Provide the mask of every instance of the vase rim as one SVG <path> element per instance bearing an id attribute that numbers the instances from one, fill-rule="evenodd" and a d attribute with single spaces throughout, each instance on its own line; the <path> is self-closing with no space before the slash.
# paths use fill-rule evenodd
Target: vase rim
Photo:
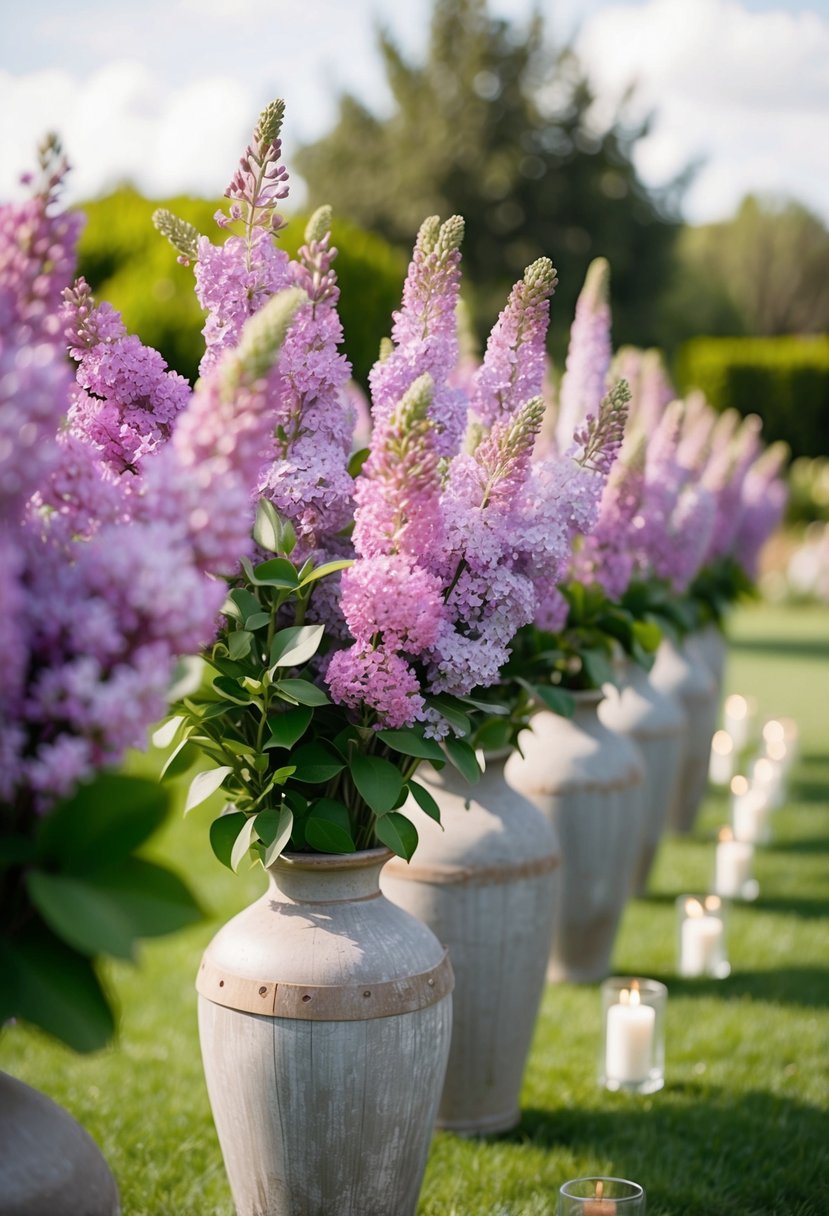
<path id="1" fill-rule="evenodd" d="M 326 871 L 356 869 L 379 863 L 384 863 L 395 854 L 384 845 L 372 848 L 349 853 L 338 854 L 332 853 L 310 853 L 287 852 L 280 854 L 268 868 L 269 870 L 279 866 L 295 871 L 317 872 Z"/>

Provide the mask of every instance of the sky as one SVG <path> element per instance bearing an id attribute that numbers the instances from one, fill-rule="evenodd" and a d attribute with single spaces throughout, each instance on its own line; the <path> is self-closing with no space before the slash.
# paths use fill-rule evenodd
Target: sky
<path id="1" fill-rule="evenodd" d="M 44 131 L 57 129 L 72 162 L 71 198 L 91 197 L 127 179 L 154 198 L 184 192 L 216 197 L 223 191 L 262 107 L 275 95 L 286 99 L 284 150 L 290 172 L 292 149 L 326 132 L 334 120 L 338 93 L 347 89 L 380 114 L 390 104 L 376 49 L 376 27 L 384 24 L 409 58 L 419 59 L 427 42 L 430 0 L 0 0 L 3 36 L 0 46 L 0 196 L 9 197 Z M 598 95 L 597 121 L 635 84 L 630 116 L 654 115 L 650 134 L 636 145 L 636 165 L 648 185 L 661 186 L 692 162 L 699 166 L 683 208 L 690 223 L 727 219 L 748 191 L 796 197 L 829 223 L 829 0 L 535 0 L 556 43 L 572 38 Z M 490 11 L 523 27 L 534 5 L 533 0 L 489 0 Z M 302 182 L 293 174 L 292 200 L 302 203 Z"/>

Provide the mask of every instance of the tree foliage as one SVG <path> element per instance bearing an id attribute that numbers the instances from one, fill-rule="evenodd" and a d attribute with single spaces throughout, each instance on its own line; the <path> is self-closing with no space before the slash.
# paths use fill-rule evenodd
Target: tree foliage
<path id="1" fill-rule="evenodd" d="M 551 48 L 539 14 L 520 32 L 488 12 L 486 0 L 435 0 L 428 53 L 423 64 L 408 63 L 388 33 L 380 33 L 379 47 L 394 105 L 390 117 L 380 119 L 351 95 L 341 96 L 337 124 L 327 136 L 300 151 L 296 159 L 314 202 L 332 199 L 341 213 L 395 242 L 409 243 L 425 215 L 461 213 L 465 218 L 464 260 L 477 291 L 473 306 L 479 332 L 491 323 L 509 288 L 528 264 L 543 253 L 551 256 L 561 276 L 556 301 L 558 339 L 562 342 L 588 262 L 601 253 L 612 262 L 618 340 L 648 343 L 659 337 L 656 296 L 667 275 L 677 223 L 675 218 L 676 188 L 656 197 L 644 189 L 632 161 L 633 148 L 646 127 L 626 125 L 620 112 L 602 127 L 595 122 L 595 96 L 573 50 Z"/>

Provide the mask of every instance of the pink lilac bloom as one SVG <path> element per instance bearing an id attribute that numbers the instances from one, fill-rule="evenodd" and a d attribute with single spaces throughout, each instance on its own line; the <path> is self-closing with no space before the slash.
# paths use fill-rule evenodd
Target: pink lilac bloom
<path id="1" fill-rule="evenodd" d="M 749 415 L 742 420 L 731 443 L 720 447 L 714 447 L 702 474 L 702 483 L 714 496 L 716 503 L 716 519 L 705 560 L 712 560 L 731 552 L 739 518 L 739 510 L 744 481 L 760 450 L 761 420 L 755 415 Z"/>
<path id="2" fill-rule="evenodd" d="M 338 703 L 360 712 L 371 711 L 376 717 L 378 725 L 392 729 L 411 725 L 424 716 L 425 704 L 418 677 L 409 663 L 399 655 L 390 650 L 355 645 L 348 649 L 335 652 L 327 668 L 326 679 L 332 698 Z"/>
<path id="3" fill-rule="evenodd" d="M 452 386 L 451 377 L 458 360 L 457 308 L 460 285 L 460 245 L 463 235 L 463 219 L 455 215 L 442 224 L 434 215 L 421 224 L 404 286 L 401 308 L 395 312 L 391 338 L 369 376 L 374 426 L 380 425 L 394 409 L 418 376 L 428 373 L 434 386 L 430 415 L 435 424 L 435 445 L 440 456 L 451 457 L 457 451 L 466 422 L 466 397 L 462 389 Z"/>
<path id="4" fill-rule="evenodd" d="M 742 483 L 739 522 L 732 541 L 732 555 L 750 578 L 757 578 L 760 550 L 781 521 L 787 499 L 787 486 L 781 475 L 788 456 L 787 446 L 780 442 L 773 444 L 754 460 Z"/>
<path id="5" fill-rule="evenodd" d="M 217 362 L 223 351 L 238 344 L 243 324 L 256 313 L 266 300 L 292 283 L 288 255 L 274 244 L 273 236 L 285 225 L 277 206 L 288 196 L 287 172 L 281 162 L 281 130 L 285 104 L 278 99 L 263 110 L 250 142 L 224 195 L 232 201 L 227 215 L 218 210 L 215 217 L 220 227 L 242 229 L 231 235 L 218 247 L 190 226 L 162 209 L 152 217 L 160 231 L 171 241 L 185 264 L 195 261 L 196 296 L 208 315 L 203 330 L 206 347 L 199 371 L 204 376 Z"/>
<path id="6" fill-rule="evenodd" d="M 559 395 L 559 412 L 556 431 L 559 452 L 567 450 L 575 433 L 583 426 L 588 415 L 595 417 L 608 388 L 607 380 L 612 358 L 609 292 L 610 266 L 605 258 L 597 258 L 590 264 L 576 307 Z"/>
<path id="7" fill-rule="evenodd" d="M 508 301 L 491 332 L 482 364 L 473 381 L 470 403 L 472 411 L 485 426 L 490 427 L 497 421 L 512 417 L 525 402 L 541 394 L 547 365 L 545 343 L 549 323 L 550 299 L 558 282 L 555 269 L 548 258 L 542 257 L 527 268 L 522 279 L 513 287 Z"/>
<path id="8" fill-rule="evenodd" d="M 678 446 L 678 458 L 681 464 L 700 473 L 704 467 L 711 449 L 717 418 L 715 411 L 709 406 L 702 392 L 697 390 L 688 394 L 684 400 L 685 410 L 683 429 Z"/>
<path id="9" fill-rule="evenodd" d="M 99 448 L 101 461 L 116 473 L 137 472 L 144 457 L 167 442 L 180 412 L 187 404 L 191 391 L 189 384 L 183 377 L 171 371 L 157 351 L 143 345 L 137 336 L 127 334 L 120 316 L 107 304 L 96 307 L 87 283 L 82 278 L 64 292 L 64 306 L 61 312 L 71 356 L 77 361 L 76 387 L 68 415 L 68 429 Z"/>
<path id="10" fill-rule="evenodd" d="M 645 441 L 639 441 L 626 459 L 623 453 L 611 470 L 603 491 L 595 528 L 585 536 L 582 546 L 575 554 L 571 569 L 574 579 L 586 584 L 596 583 L 603 588 L 609 599 L 618 600 L 628 588 L 635 566 L 634 550 L 635 520 L 641 508 L 644 484 L 645 452 Z"/>
<path id="11" fill-rule="evenodd" d="M 647 434 L 651 433 L 657 425 L 668 404 L 677 398 L 677 393 L 668 376 L 661 353 L 655 349 L 642 350 L 632 347 L 622 347 L 614 359 L 614 374 L 628 381 L 631 391 L 631 403 L 630 412 L 632 424 Z"/>

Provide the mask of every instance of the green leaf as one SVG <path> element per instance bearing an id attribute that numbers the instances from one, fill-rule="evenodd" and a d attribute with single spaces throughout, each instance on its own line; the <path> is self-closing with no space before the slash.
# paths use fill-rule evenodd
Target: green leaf
<path id="1" fill-rule="evenodd" d="M 3 868 L 29 862 L 35 858 L 37 853 L 35 842 L 30 837 L 19 835 L 0 837 L 0 868 Z"/>
<path id="2" fill-rule="evenodd" d="M 220 766 L 196 774 L 189 786 L 183 814 L 188 814 L 191 810 L 200 805 L 219 789 L 225 779 L 232 771 L 231 766 Z"/>
<path id="3" fill-rule="evenodd" d="M 350 770 L 355 786 L 369 807 L 378 815 L 382 815 L 390 811 L 398 801 L 403 784 L 402 776 L 398 768 L 390 762 L 379 757 L 356 754 L 351 761 Z"/>
<path id="4" fill-rule="evenodd" d="M 418 758 L 441 761 L 445 759 L 439 745 L 436 740 L 426 738 L 421 732 L 413 729 L 401 729 L 399 730 L 383 730 L 378 732 L 378 738 L 394 750 L 406 755 Z"/>
<path id="5" fill-rule="evenodd" d="M 502 718 L 491 718 L 482 724 L 480 728 L 475 732 L 475 747 L 490 752 L 500 750 L 511 745 L 513 727 L 509 720 Z"/>
<path id="6" fill-rule="evenodd" d="M 472 729 L 469 717 L 457 701 L 447 695 L 439 695 L 430 699 L 430 704 L 437 709 L 457 734 L 464 736 L 470 734 Z"/>
<path id="7" fill-rule="evenodd" d="M 295 590 L 298 586 L 296 569 L 291 562 L 283 558 L 274 558 L 259 564 L 253 568 L 253 576 L 256 584 L 286 589 Z"/>
<path id="8" fill-rule="evenodd" d="M 59 802 L 40 822 L 36 838 L 39 857 L 59 862 L 62 871 L 88 874 L 117 862 L 126 857 L 147 840 L 165 821 L 169 807 L 168 792 L 155 781 L 121 774 L 99 773 L 93 781 L 79 785 L 70 797 Z"/>
<path id="9" fill-rule="evenodd" d="M 270 731 L 270 737 L 264 745 L 264 749 L 275 748 L 281 748 L 290 749 L 298 742 L 309 726 L 314 713 L 310 707 L 298 706 L 268 718 L 268 724 Z"/>
<path id="10" fill-rule="evenodd" d="M 243 658 L 249 654 L 253 640 L 253 634 L 244 629 L 237 630 L 230 634 L 228 640 L 228 650 L 231 659 L 236 660 Z"/>
<path id="11" fill-rule="evenodd" d="M 234 811 L 220 816 L 212 822 L 209 832 L 210 844 L 217 859 L 228 869 L 232 869 L 231 861 L 235 842 L 248 817 L 242 812 Z"/>
<path id="12" fill-rule="evenodd" d="M 232 848 L 230 860 L 231 869 L 237 873 L 243 861 L 248 857 L 250 848 L 255 832 L 255 817 L 246 817 L 245 821 L 238 833 Z"/>
<path id="13" fill-rule="evenodd" d="M 572 718 L 575 711 L 575 701 L 571 693 L 565 689 L 555 687 L 554 685 L 532 685 L 532 692 L 551 712 L 566 718 Z"/>
<path id="14" fill-rule="evenodd" d="M 226 700 L 238 705 L 248 705 L 251 700 L 250 694 L 240 686 L 237 680 L 229 676 L 222 675 L 216 677 L 213 682 L 213 688 Z"/>
<path id="15" fill-rule="evenodd" d="M 633 630 L 636 640 L 646 652 L 651 653 L 656 651 L 662 639 L 662 631 L 657 624 L 644 620 L 636 620 L 633 625 Z"/>
<path id="16" fill-rule="evenodd" d="M 269 809 L 260 813 L 255 819 L 257 834 L 266 847 L 263 858 L 263 864 L 268 867 L 281 853 L 289 842 L 293 827 L 293 813 L 288 805 L 283 805 L 279 811 Z"/>
<path id="17" fill-rule="evenodd" d="M 201 656 L 187 656 L 177 662 L 171 683 L 167 691 L 167 698 L 170 703 L 174 703 L 185 697 L 196 693 L 202 685 L 206 664 Z"/>
<path id="18" fill-rule="evenodd" d="M 321 623 L 314 625 L 295 626 L 281 630 L 274 637 L 271 645 L 269 661 L 272 666 L 289 668 L 302 666 L 316 653 L 324 633 L 324 627 Z"/>
<path id="19" fill-rule="evenodd" d="M 603 651 L 595 649 L 584 649 L 580 654 L 584 672 L 592 687 L 600 688 L 607 683 L 614 683 L 616 678 L 614 670 Z"/>
<path id="20" fill-rule="evenodd" d="M 30 870 L 26 876 L 26 888 L 32 903 L 52 932 L 78 951 L 91 957 L 104 954 L 126 959 L 133 959 L 136 934 L 128 918 L 106 890 L 100 890 L 92 881 L 67 875 L 51 874 L 38 870 Z"/>
<path id="21" fill-rule="evenodd" d="M 377 819 L 375 825 L 375 835 L 397 855 L 409 862 L 418 844 L 418 833 L 413 823 L 399 812 L 392 812 Z"/>
<path id="22" fill-rule="evenodd" d="M 463 740 L 449 737 L 442 742 L 448 757 L 454 766 L 465 778 L 469 782 L 474 784 L 480 779 L 481 771 L 473 748 Z"/>
<path id="23" fill-rule="evenodd" d="M 274 690 L 288 700 L 307 706 L 315 707 L 330 704 L 329 698 L 323 690 L 308 681 L 297 679 L 283 679 L 273 685 Z"/>
<path id="24" fill-rule="evenodd" d="M 253 631 L 267 626 L 271 620 L 271 614 L 267 612 L 258 611 L 251 614 L 244 622 L 245 629 Z"/>
<path id="25" fill-rule="evenodd" d="M 351 832 L 350 820 L 347 809 L 342 804 L 330 799 L 322 799 L 314 804 L 305 823 L 305 836 L 309 845 L 317 851 L 338 854 L 356 852 Z"/>
<path id="26" fill-rule="evenodd" d="M 289 552 L 296 542 L 296 537 L 292 526 L 282 519 L 271 502 L 264 498 L 259 500 L 253 529 L 253 537 L 261 547 L 271 552 Z M 293 544 L 287 547 L 290 543 L 290 533 L 293 533 Z"/>
<path id="27" fill-rule="evenodd" d="M 201 921 L 203 914 L 193 895 L 180 877 L 165 867 L 141 858 L 129 858 L 120 865 L 97 876 L 94 881 L 97 889 L 108 894 L 132 925 L 136 938 L 163 936 Z"/>
<path id="28" fill-rule="evenodd" d="M 241 622 L 251 615 L 260 612 L 262 607 L 256 596 L 245 588 L 234 588 L 229 594 L 222 609 L 222 614 Z"/>
<path id="29" fill-rule="evenodd" d="M 314 784 L 325 783 L 342 771 L 346 766 L 344 761 L 332 748 L 321 742 L 313 742 L 302 745 L 291 755 L 292 762 L 296 769 L 294 776 L 298 782 Z"/>
<path id="30" fill-rule="evenodd" d="M 370 447 L 364 447 L 352 453 L 348 462 L 347 471 L 352 478 L 356 478 L 360 472 L 365 462 L 370 454 Z"/>
<path id="31" fill-rule="evenodd" d="M 300 580 L 299 586 L 303 587 L 313 582 L 337 572 L 348 568 L 354 564 L 354 559 L 338 559 L 314 568 Z"/>
<path id="32" fill-rule="evenodd" d="M 439 805 L 430 792 L 423 786 L 419 783 L 411 779 L 408 784 L 408 788 L 411 794 L 422 810 L 431 818 L 439 823 L 441 822 Z"/>
<path id="33" fill-rule="evenodd" d="M 185 715 L 175 715 L 169 719 L 155 730 L 151 736 L 153 746 L 163 751 L 172 744 L 179 730 L 186 720 Z"/>
<path id="34" fill-rule="evenodd" d="M 15 1016 L 41 1028 L 76 1051 L 85 1053 L 102 1049 L 111 1039 L 115 1030 L 114 1016 L 91 961 L 54 936 L 44 925 L 37 922 L 7 944 L 0 942 L 0 962 L 4 991 L 11 994 L 8 1003 Z"/>

